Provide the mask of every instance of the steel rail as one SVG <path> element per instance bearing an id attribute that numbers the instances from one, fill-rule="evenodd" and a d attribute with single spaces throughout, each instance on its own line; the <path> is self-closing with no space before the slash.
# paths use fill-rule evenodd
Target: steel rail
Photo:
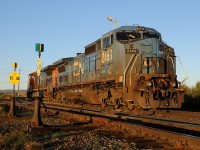
<path id="1" fill-rule="evenodd" d="M 68 107 L 55 105 L 46 104 L 47 108 L 59 111 L 67 111 L 67 112 L 79 114 L 89 116 L 91 117 L 91 120 L 96 117 L 104 118 L 114 122 L 119 122 L 122 124 L 124 124 L 132 126 L 131 128 L 139 129 L 139 130 L 145 134 L 147 133 L 151 134 L 158 135 L 163 138 L 167 138 L 170 142 L 176 143 L 178 145 L 183 144 L 187 144 L 191 148 L 199 148 L 200 146 L 200 125 L 196 124 L 180 122 L 176 121 L 169 121 L 158 119 L 153 119 L 137 116 L 125 116 L 107 112 L 103 112 L 94 110 L 87 110 L 85 109 Z"/>
<path id="2" fill-rule="evenodd" d="M 166 138 L 170 141 L 175 142 L 175 140 L 180 142 L 181 143 L 186 143 L 192 148 L 199 148 L 200 146 L 200 124 L 187 123 L 178 121 L 171 121 L 162 119 L 150 118 L 139 116 L 133 116 L 125 114 L 120 113 L 110 112 L 109 111 L 105 112 L 94 110 L 89 110 L 81 108 L 77 108 L 64 106 L 61 106 L 57 104 L 51 104 L 45 103 L 47 109 L 57 110 L 57 111 L 73 113 L 88 116 L 90 116 L 91 120 L 96 117 L 99 117 L 103 119 L 108 119 L 113 122 L 119 122 L 122 124 L 130 125 L 135 128 L 138 129 L 144 133 L 156 134 L 157 135 L 161 136 L 162 138 Z M 22 105 L 27 106 L 27 102 Z M 6 103 L 7 102 L 8 104 L 8 101 L 4 102 Z"/>

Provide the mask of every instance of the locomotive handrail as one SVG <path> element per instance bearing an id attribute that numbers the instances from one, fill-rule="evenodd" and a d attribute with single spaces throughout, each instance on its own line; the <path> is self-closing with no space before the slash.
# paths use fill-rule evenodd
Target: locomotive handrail
<path id="1" fill-rule="evenodd" d="M 170 60 L 171 58 L 173 69 L 175 69 L 174 61 L 173 61 L 172 57 L 169 56 Z"/>
<path id="2" fill-rule="evenodd" d="M 187 76 L 182 64 L 182 63 L 179 57 L 177 56 L 175 57 L 178 57 L 180 63 L 185 77 L 181 83 L 182 84 L 184 85 L 186 81 L 186 79 L 187 81 L 189 77 Z"/>
<path id="3" fill-rule="evenodd" d="M 126 83 L 126 75 L 131 64 L 134 58 L 137 54 L 133 54 L 129 61 L 129 62 L 124 72 L 124 81 L 123 85 L 127 88 Z"/>
<path id="4" fill-rule="evenodd" d="M 130 71 L 130 87 L 131 85 L 132 74 L 131 74 L 133 69 L 133 65 L 134 66 L 138 56 L 140 55 L 137 55 L 135 60 L 134 61 Z"/>

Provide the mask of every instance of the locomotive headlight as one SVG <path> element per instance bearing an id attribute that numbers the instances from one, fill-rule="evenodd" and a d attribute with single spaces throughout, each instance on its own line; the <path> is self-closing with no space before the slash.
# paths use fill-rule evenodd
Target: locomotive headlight
<path id="1" fill-rule="evenodd" d="M 176 85 L 176 83 L 174 82 L 170 82 L 170 86 L 173 87 L 177 86 Z"/>
<path id="2" fill-rule="evenodd" d="M 145 81 L 145 85 L 149 87 L 152 85 L 151 81 Z"/>

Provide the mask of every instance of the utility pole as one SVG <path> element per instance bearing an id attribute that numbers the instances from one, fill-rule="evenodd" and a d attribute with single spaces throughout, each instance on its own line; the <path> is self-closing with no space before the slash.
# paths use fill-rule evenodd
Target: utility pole
<path id="1" fill-rule="evenodd" d="M 20 82 L 19 80 L 18 87 L 18 98 L 20 94 Z M 22 70 L 20 68 L 19 71 L 19 75 L 22 75 L 20 74 Z"/>

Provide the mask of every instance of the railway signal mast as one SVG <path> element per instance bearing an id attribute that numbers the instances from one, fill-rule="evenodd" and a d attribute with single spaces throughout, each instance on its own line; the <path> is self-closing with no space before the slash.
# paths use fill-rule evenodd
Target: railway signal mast
<path id="1" fill-rule="evenodd" d="M 10 74 L 9 79 L 10 83 L 13 84 L 13 94 L 11 96 L 11 100 L 10 109 L 8 115 L 10 117 L 16 116 L 15 109 L 15 103 L 16 97 L 15 88 L 15 84 L 19 83 L 20 79 L 20 77 L 19 73 L 16 72 L 16 69 L 18 65 L 16 62 L 12 64 L 13 69 L 14 67 L 14 72 L 13 72 Z"/>
<path id="2" fill-rule="evenodd" d="M 40 57 L 41 57 L 41 52 L 44 52 L 44 44 L 38 43 L 36 43 L 36 50 L 38 53 L 38 57 L 37 70 L 37 74 L 39 78 L 40 75 L 42 64 Z"/>
<path id="3" fill-rule="evenodd" d="M 37 126 L 35 127 L 42 126 L 43 124 L 41 119 L 40 106 L 41 102 L 42 104 L 42 94 L 40 90 L 40 76 L 42 67 L 42 63 L 40 58 L 41 56 L 41 52 L 44 52 L 44 44 L 38 43 L 36 43 L 35 51 L 39 52 L 38 53 L 37 69 L 37 74 L 39 83 L 37 95 L 35 97 L 35 106 L 34 113 L 31 123 L 32 126 Z"/>

